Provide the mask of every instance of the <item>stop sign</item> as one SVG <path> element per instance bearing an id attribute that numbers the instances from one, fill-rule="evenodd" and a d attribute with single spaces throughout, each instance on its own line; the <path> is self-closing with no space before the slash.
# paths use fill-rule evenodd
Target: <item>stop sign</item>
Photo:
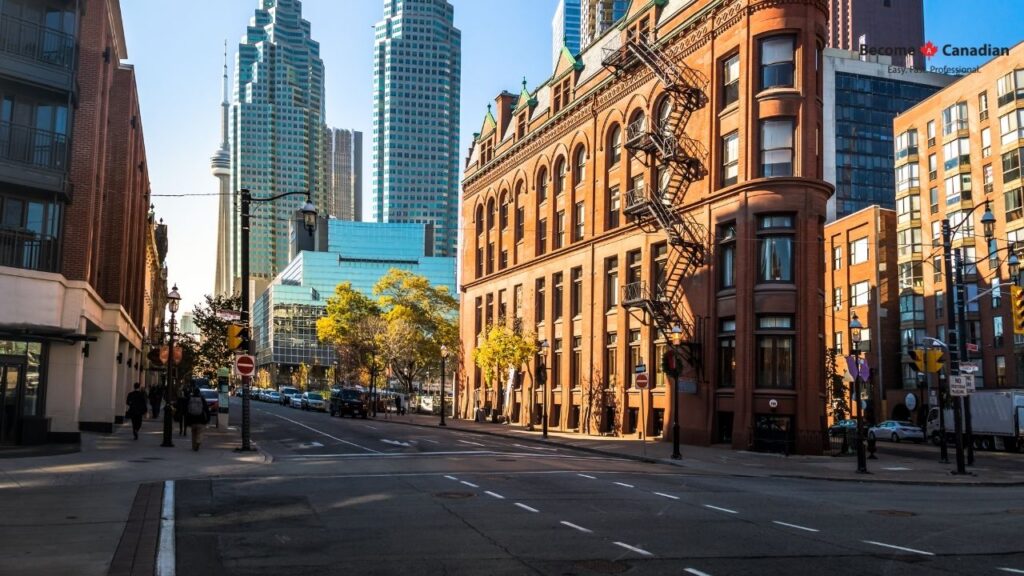
<path id="1" fill-rule="evenodd" d="M 235 365 L 236 371 L 243 376 L 251 376 L 255 370 L 255 364 L 254 357 L 249 355 L 241 355 L 236 358 Z"/>
<path id="2" fill-rule="evenodd" d="M 648 384 L 648 377 L 646 373 L 642 373 L 637 375 L 636 374 L 635 383 L 638 388 L 646 388 Z"/>

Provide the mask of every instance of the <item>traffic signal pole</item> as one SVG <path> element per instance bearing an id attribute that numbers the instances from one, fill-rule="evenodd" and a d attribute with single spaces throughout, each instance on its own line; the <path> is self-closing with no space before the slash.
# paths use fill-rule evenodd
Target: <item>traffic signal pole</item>
<path id="1" fill-rule="evenodd" d="M 250 327 L 250 288 L 249 284 L 250 266 L 249 245 L 251 192 L 247 189 L 242 189 L 240 196 L 240 219 L 241 228 L 240 235 L 241 247 L 240 251 L 241 301 L 240 321 L 244 329 Z M 251 376 L 242 376 L 242 444 L 239 450 L 244 452 L 251 451 Z M 248 338 L 243 339 L 242 348 L 248 356 L 254 354 L 254 344 L 250 333 Z"/>
<path id="2" fill-rule="evenodd" d="M 966 321 L 966 292 L 964 284 L 964 266 L 961 249 L 957 247 L 954 251 L 955 268 L 956 272 L 957 307 L 958 357 L 965 362 L 967 358 L 966 340 L 963 336 L 967 334 Z M 962 398 L 962 410 L 965 429 L 966 463 L 969 467 L 974 465 L 974 456 L 972 427 L 970 393 Z"/>
<path id="3" fill-rule="evenodd" d="M 951 241 L 951 227 L 948 219 L 943 219 L 941 225 L 943 244 L 943 254 L 944 278 L 947 298 L 952 298 L 955 293 L 959 301 L 963 301 L 962 295 L 954 292 L 954 274 Z M 946 386 L 948 390 L 951 380 L 950 376 L 959 374 L 959 355 L 964 334 L 956 330 L 956 309 L 952 304 L 946 307 L 947 313 L 947 334 L 957 331 L 957 340 L 956 355 L 951 347 L 948 351 L 950 358 L 949 358 L 946 382 Z M 959 397 L 953 403 L 956 450 L 956 473 L 961 474 L 966 474 L 963 446 L 962 424 Z M 962 284 L 956 287 L 962 289 Z M 944 436 L 941 441 L 945 443 Z"/>

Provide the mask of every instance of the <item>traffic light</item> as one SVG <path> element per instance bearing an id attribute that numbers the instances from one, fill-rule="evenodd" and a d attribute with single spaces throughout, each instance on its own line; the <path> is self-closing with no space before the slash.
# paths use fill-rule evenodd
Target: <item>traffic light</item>
<path id="1" fill-rule="evenodd" d="M 927 361 L 925 355 L 925 351 L 921 349 L 912 349 L 908 351 L 908 355 L 912 364 L 917 372 L 927 372 Z"/>
<path id="2" fill-rule="evenodd" d="M 944 351 L 941 349 L 931 349 L 927 351 L 927 359 L 926 364 L 927 372 L 934 373 L 938 373 L 942 368 L 945 360 L 944 355 Z"/>
<path id="3" fill-rule="evenodd" d="M 230 351 L 235 351 L 237 350 L 246 351 L 248 347 L 248 331 L 244 326 L 237 324 L 232 324 L 228 326 L 227 333 L 227 346 Z"/>
<path id="4" fill-rule="evenodd" d="M 1024 288 L 1012 284 L 1010 288 L 1014 334 L 1024 334 Z"/>

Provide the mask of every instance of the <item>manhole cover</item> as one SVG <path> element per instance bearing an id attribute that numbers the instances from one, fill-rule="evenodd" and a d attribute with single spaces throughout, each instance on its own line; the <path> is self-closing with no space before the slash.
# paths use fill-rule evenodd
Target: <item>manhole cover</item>
<path id="1" fill-rule="evenodd" d="M 917 516 L 913 512 L 901 510 L 870 510 L 869 513 L 883 516 L 896 517 L 908 517 Z"/>
<path id="2" fill-rule="evenodd" d="M 622 573 L 628 570 L 630 567 L 627 563 L 605 560 L 598 559 L 594 560 L 587 560 L 576 562 L 574 566 L 593 572 L 603 574 L 617 574 Z"/>
<path id="3" fill-rule="evenodd" d="M 463 499 L 472 497 L 474 493 L 468 492 L 441 492 L 434 495 L 439 498 L 452 499 Z"/>

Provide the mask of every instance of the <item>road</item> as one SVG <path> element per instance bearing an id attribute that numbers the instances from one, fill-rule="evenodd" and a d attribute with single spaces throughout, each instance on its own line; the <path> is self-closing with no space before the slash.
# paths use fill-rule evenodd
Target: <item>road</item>
<path id="1" fill-rule="evenodd" d="M 254 440 L 275 458 L 269 475 L 179 481 L 176 486 L 177 560 L 179 574 L 258 575 L 353 574 L 686 574 L 719 576 L 729 574 L 1024 574 L 1024 502 L 1018 488 L 921 486 L 691 475 L 678 468 L 591 456 L 514 439 L 398 424 L 388 419 L 342 419 L 254 402 Z"/>

